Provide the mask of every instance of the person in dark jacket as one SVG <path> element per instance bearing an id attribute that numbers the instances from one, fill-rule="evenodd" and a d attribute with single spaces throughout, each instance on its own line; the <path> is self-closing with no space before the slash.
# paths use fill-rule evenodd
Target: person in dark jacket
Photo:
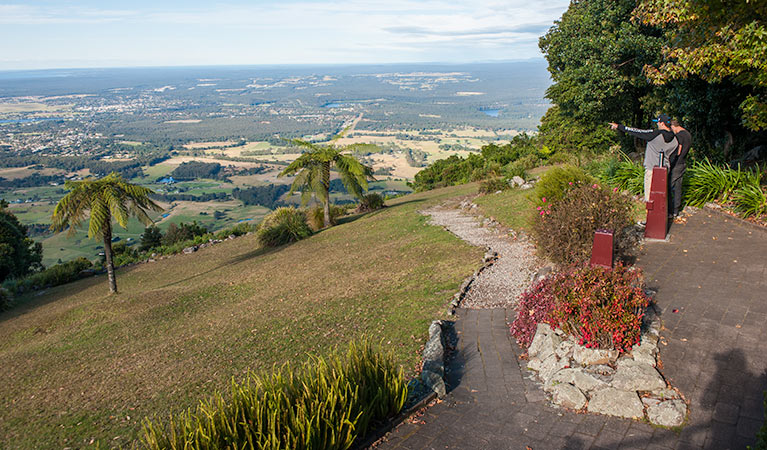
<path id="1" fill-rule="evenodd" d="M 611 128 L 627 134 L 647 142 L 644 160 L 645 175 L 644 180 L 644 197 L 646 202 L 649 201 L 650 187 L 652 176 L 652 169 L 659 164 L 660 154 L 664 154 L 663 166 L 669 168 L 668 157 L 678 148 L 678 143 L 674 134 L 671 129 L 671 120 L 669 116 L 665 114 L 661 114 L 652 121 L 657 123 L 658 130 L 630 128 L 618 123 L 610 123 Z"/>
<path id="2" fill-rule="evenodd" d="M 683 128 L 678 120 L 671 120 L 671 127 L 679 144 L 677 150 L 670 156 L 671 168 L 670 183 L 671 191 L 670 195 L 673 195 L 672 214 L 675 219 L 678 215 L 681 207 L 683 178 L 686 167 L 685 158 L 691 147 L 691 135 L 687 130 Z"/>

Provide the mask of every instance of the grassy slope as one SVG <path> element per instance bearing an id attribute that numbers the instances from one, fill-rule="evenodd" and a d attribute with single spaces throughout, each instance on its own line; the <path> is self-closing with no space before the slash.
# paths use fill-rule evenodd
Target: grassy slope
<path id="1" fill-rule="evenodd" d="M 123 444 L 135 439 L 142 417 L 186 408 L 216 389 L 225 388 L 232 377 L 240 379 L 248 369 L 262 370 L 286 361 L 304 360 L 307 353 L 320 354 L 367 333 L 396 348 L 398 357 L 408 370 L 416 366 L 429 322 L 440 315 L 461 281 L 477 267 L 482 251 L 431 225 L 415 211 L 447 197 L 476 192 L 475 184 L 403 197 L 388 208 L 335 227 L 303 241 L 271 251 L 260 250 L 252 237 L 242 237 L 195 253 L 117 271 L 120 295 L 109 297 L 104 276 L 56 288 L 27 300 L 15 309 L 0 315 L 0 367 L 4 367 L 4 382 L 0 384 L 0 447 L 81 447 L 94 438 L 108 445 Z"/>

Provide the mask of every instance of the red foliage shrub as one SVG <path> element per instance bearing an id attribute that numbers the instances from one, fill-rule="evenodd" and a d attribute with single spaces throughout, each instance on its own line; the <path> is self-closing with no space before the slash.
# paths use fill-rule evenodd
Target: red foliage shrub
<path id="1" fill-rule="evenodd" d="M 537 323 L 543 322 L 560 329 L 579 339 L 579 344 L 589 347 L 625 351 L 640 341 L 640 323 L 650 299 L 641 290 L 641 272 L 618 264 L 611 270 L 599 267 L 582 266 L 572 267 L 544 279 L 523 295 L 518 307 L 517 318 L 511 326 L 511 332 L 523 346 L 530 345 Z"/>

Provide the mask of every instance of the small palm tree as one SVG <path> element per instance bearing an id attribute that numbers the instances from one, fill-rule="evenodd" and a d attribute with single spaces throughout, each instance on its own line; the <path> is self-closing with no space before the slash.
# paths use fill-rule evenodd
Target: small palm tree
<path id="1" fill-rule="evenodd" d="M 351 149 L 355 146 L 337 148 L 332 146 L 319 145 L 301 140 L 292 140 L 293 143 L 309 149 L 284 169 L 279 176 L 296 175 L 291 187 L 290 194 L 298 190 L 302 192 L 302 204 L 306 204 L 312 194 L 323 203 L 324 211 L 324 227 L 330 226 L 330 200 L 329 195 L 331 166 L 337 170 L 344 185 L 349 192 L 360 199 L 368 187 L 367 180 L 375 180 L 372 168 L 360 163 L 355 157 L 342 153 Z"/>
<path id="2" fill-rule="evenodd" d="M 152 201 L 148 195 L 155 193 L 150 189 L 126 182 L 119 174 L 114 172 L 100 179 L 88 179 L 80 181 L 66 181 L 65 186 L 69 191 L 57 204 L 52 215 L 52 229 L 58 232 L 69 226 L 69 234 L 73 235 L 75 230 L 89 215 L 88 238 L 103 238 L 107 271 L 111 293 L 117 292 L 112 255 L 112 218 L 116 219 L 119 225 L 126 229 L 129 217 L 134 216 L 146 225 L 153 224 L 152 219 L 147 215 L 147 210 L 162 211 L 161 207 Z"/>

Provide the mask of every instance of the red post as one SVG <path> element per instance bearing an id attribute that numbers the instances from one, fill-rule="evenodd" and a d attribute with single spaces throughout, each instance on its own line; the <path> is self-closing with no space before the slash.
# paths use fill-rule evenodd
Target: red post
<path id="1" fill-rule="evenodd" d="M 645 233 L 645 238 L 658 239 L 665 239 L 668 228 L 667 177 L 667 168 L 658 166 L 653 168 L 651 186 L 649 200 L 646 204 L 647 213 Z"/>
<path id="2" fill-rule="evenodd" d="M 590 261 L 590 265 L 603 267 L 611 269 L 613 266 L 613 232 L 609 230 L 596 230 L 595 232 L 592 250 L 592 256 Z"/>

